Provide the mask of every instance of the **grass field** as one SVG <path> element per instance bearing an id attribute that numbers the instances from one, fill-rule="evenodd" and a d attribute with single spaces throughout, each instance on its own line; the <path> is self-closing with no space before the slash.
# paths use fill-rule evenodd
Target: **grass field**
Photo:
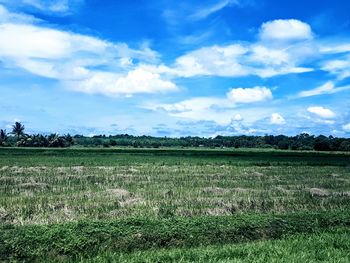
<path id="1" fill-rule="evenodd" d="M 198 149 L 42 149 L 1 148 L 0 153 L 0 260 L 42 261 L 101 262 L 282 262 L 348 262 L 350 238 L 350 153 L 329 153 L 258 150 Z"/>

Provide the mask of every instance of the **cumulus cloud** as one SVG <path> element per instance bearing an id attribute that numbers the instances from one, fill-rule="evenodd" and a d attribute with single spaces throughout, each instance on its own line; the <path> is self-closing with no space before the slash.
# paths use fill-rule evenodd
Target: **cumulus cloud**
<path id="1" fill-rule="evenodd" d="M 226 98 L 208 97 L 197 97 L 174 103 L 164 104 L 148 104 L 141 107 L 155 111 L 165 112 L 171 116 L 199 121 L 199 120 L 210 121 L 214 121 L 219 124 L 226 125 L 229 123 L 240 122 L 244 121 L 242 115 L 235 110 L 238 106 L 239 108 L 241 104 L 261 102 L 272 98 L 272 94 L 271 90 L 265 87 L 256 87 L 252 88 L 239 88 L 230 90 L 227 94 Z M 264 117 L 268 114 L 271 114 L 269 109 L 261 109 L 257 110 L 251 107 L 250 109 L 242 110 L 249 121 L 258 119 Z"/>
<path id="2" fill-rule="evenodd" d="M 15 24 L 2 24 L 0 27 L 0 56 L 9 58 L 22 59 L 29 59 L 33 58 L 46 59 L 63 59 L 71 57 L 73 53 L 84 52 L 90 52 L 96 54 L 105 51 L 110 44 L 104 41 L 91 37 L 77 34 L 69 33 L 53 29 L 41 27 L 33 25 Z"/>
<path id="3" fill-rule="evenodd" d="M 275 124 L 279 125 L 284 124 L 286 123 L 285 119 L 278 113 L 273 113 L 270 118 L 270 122 L 271 124 Z"/>
<path id="4" fill-rule="evenodd" d="M 343 91 L 350 89 L 350 86 L 339 87 L 335 87 L 335 84 L 331 81 L 328 82 L 314 89 L 302 91 L 299 93 L 298 93 L 297 97 L 307 97 L 325 94 L 331 94 Z"/>
<path id="5" fill-rule="evenodd" d="M 286 41 L 299 40 L 303 40 L 312 39 L 313 37 L 311 28 L 308 24 L 298 20 L 294 19 L 287 19 L 285 20 L 280 19 L 271 21 L 262 24 L 260 31 L 260 38 L 263 40 L 279 40 Z"/>
<path id="6" fill-rule="evenodd" d="M 225 46 L 217 46 L 205 47 L 188 53 L 184 55 L 177 58 L 172 72 L 179 76 L 187 77 L 191 77 L 201 75 L 231 76 L 243 76 L 249 74 L 245 68 L 239 63 L 241 56 L 245 54 L 248 50 L 244 46 L 237 44 Z"/>
<path id="7" fill-rule="evenodd" d="M 206 97 L 198 97 L 185 100 L 176 103 L 166 104 L 159 104 L 145 105 L 144 108 L 161 111 L 165 111 L 173 116 L 193 119 L 198 120 L 225 120 L 224 123 L 230 120 L 239 121 L 244 120 L 240 114 L 229 112 L 227 111 L 234 109 L 239 104 L 254 103 L 272 99 L 272 94 L 271 90 L 265 87 L 255 87 L 253 88 L 236 88 L 229 91 L 226 98 Z M 224 113 L 229 115 L 217 117 L 219 115 Z M 232 114 L 234 116 L 233 118 L 228 114 Z"/>
<path id="8" fill-rule="evenodd" d="M 125 43 L 119 43 L 115 44 L 93 37 L 59 30 L 41 26 L 19 24 L 5 23 L 0 25 L 0 57 L 7 59 L 19 60 L 24 59 L 38 59 L 53 60 L 72 59 L 86 63 L 95 59 L 94 63 L 105 56 L 110 56 L 125 57 L 141 59 L 148 61 L 157 59 L 157 53 L 147 48 L 140 50 L 130 49 Z"/>
<path id="9" fill-rule="evenodd" d="M 88 93 L 98 93 L 110 96 L 129 95 L 140 93 L 151 93 L 175 91 L 178 89 L 174 83 L 164 78 L 157 73 L 140 68 L 133 63 L 133 59 L 145 63 L 150 63 L 158 60 L 158 53 L 145 46 L 141 49 L 132 49 L 123 43 L 113 43 L 94 37 L 55 29 L 35 24 L 24 24 L 25 17 L 18 23 L 11 23 L 17 14 L 11 13 L 1 5 L 0 12 L 6 15 L 0 23 L 0 58 L 7 67 L 19 68 L 36 75 L 61 81 L 67 88 Z M 102 71 L 90 69 L 101 66 L 107 70 Z"/>
<path id="10" fill-rule="evenodd" d="M 214 76 L 227 77 L 239 77 L 253 75 L 266 78 L 284 74 L 308 72 L 314 69 L 302 65 L 303 59 L 308 56 L 312 48 L 294 43 L 280 46 L 269 45 L 263 41 L 252 43 L 243 42 L 220 46 L 215 45 L 190 51 L 176 58 L 174 62 L 168 65 L 160 64 L 160 57 L 158 53 L 146 46 L 136 49 L 130 48 L 126 43 L 114 43 L 95 37 L 43 26 L 43 23 L 36 23 L 33 17 L 17 13 L 12 13 L 0 5 L 0 59 L 7 67 L 19 68 L 36 75 L 61 81 L 66 87 L 88 93 L 99 93 L 113 96 L 140 93 L 166 92 L 178 90 L 173 80 L 180 77 Z M 270 38 L 279 39 L 312 39 L 312 32 L 308 25 L 298 20 L 275 20 L 263 24 L 260 31 L 262 39 Z M 248 89 L 240 88 L 231 90 L 228 95 L 231 104 L 248 103 L 262 101 L 273 98 L 270 90 L 264 87 L 256 87 Z M 329 84 L 318 89 L 302 92 L 299 96 L 310 96 L 317 93 L 334 93 L 345 89 L 344 87 L 336 88 Z M 43 1 L 35 0 L 22 0 L 28 5 L 42 6 Z M 63 6 L 70 5 L 70 1 L 57 1 L 47 2 L 47 7 L 54 3 Z M 339 63 L 332 66 L 324 66 L 325 69 L 337 71 Z M 284 29 L 289 35 L 278 34 L 276 29 Z M 222 1 L 227 4 L 232 1 Z M 343 68 L 347 65 L 340 63 Z"/>
<path id="11" fill-rule="evenodd" d="M 347 132 L 350 132 L 350 123 L 346 124 L 345 123 L 342 127 L 343 130 Z"/>
<path id="12" fill-rule="evenodd" d="M 255 75 L 265 78 L 283 74 L 308 72 L 313 70 L 312 68 L 299 66 L 299 61 L 296 59 L 302 56 L 292 55 L 284 48 L 268 47 L 256 44 L 234 44 L 223 46 L 216 45 L 202 48 L 190 52 L 177 58 L 174 64 L 170 66 L 163 66 L 156 69 L 159 71 L 181 77 L 208 76 L 237 77 Z"/>
<path id="13" fill-rule="evenodd" d="M 125 76 L 107 72 L 93 72 L 82 80 L 74 81 L 68 81 L 66 84 L 70 89 L 91 94 L 101 94 L 109 96 L 117 96 L 121 95 L 130 96 L 137 93 L 162 93 L 176 91 L 178 90 L 177 86 L 170 81 L 161 79 L 160 75 L 140 69 L 136 69 L 128 72 Z"/>
<path id="14" fill-rule="evenodd" d="M 265 87 L 261 87 L 257 86 L 258 87 L 250 88 L 236 88 L 232 89 L 227 93 L 227 97 L 234 103 L 250 103 L 264 101 L 270 99 L 272 99 L 272 94 L 271 90 Z"/>
<path id="15" fill-rule="evenodd" d="M 235 114 L 235 115 L 232 120 L 235 121 L 242 121 L 243 119 L 243 117 L 239 114 Z"/>
<path id="16" fill-rule="evenodd" d="M 307 108 L 307 111 L 316 115 L 322 118 L 334 118 L 336 116 L 334 112 L 329 109 L 325 108 L 321 106 L 315 106 Z"/>

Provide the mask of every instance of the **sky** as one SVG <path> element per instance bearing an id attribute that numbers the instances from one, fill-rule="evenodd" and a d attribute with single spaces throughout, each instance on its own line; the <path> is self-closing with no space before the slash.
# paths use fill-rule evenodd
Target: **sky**
<path id="1" fill-rule="evenodd" d="M 49 133 L 94 135 L 101 134 L 125 134 L 176 137 L 182 136 L 253 135 L 276 134 L 294 135 L 302 133 L 330 135 L 337 137 L 350 137 L 350 1 L 344 0 L 216 0 L 136 0 L 0 0 L 0 128 L 10 130 L 13 123 L 18 120 L 24 124 L 28 133 Z"/>

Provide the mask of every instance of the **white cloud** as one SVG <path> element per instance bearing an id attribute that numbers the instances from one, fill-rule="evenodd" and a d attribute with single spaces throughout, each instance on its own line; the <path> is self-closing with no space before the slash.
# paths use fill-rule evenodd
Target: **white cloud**
<path id="1" fill-rule="evenodd" d="M 240 3 L 236 0 L 221 0 L 221 1 L 217 3 L 214 5 L 210 6 L 200 9 L 194 13 L 189 16 L 190 20 L 201 20 L 206 18 L 212 14 L 217 12 L 230 5 L 234 4 L 238 4 Z"/>
<path id="2" fill-rule="evenodd" d="M 137 93 L 162 93 L 176 91 L 178 90 L 177 86 L 169 80 L 163 80 L 159 74 L 152 73 L 140 68 L 128 72 L 127 75 L 122 75 L 106 72 L 91 72 L 88 77 L 77 81 L 67 81 L 66 84 L 70 89 L 91 94 L 103 94 L 109 96 L 131 96 Z"/>
<path id="3" fill-rule="evenodd" d="M 0 57 L 7 59 L 37 59 L 54 60 L 71 59 L 85 62 L 90 61 L 94 62 L 115 56 L 115 57 L 126 58 L 130 59 L 135 58 L 147 61 L 156 61 L 158 54 L 146 47 L 141 50 L 130 49 L 126 44 L 122 43 L 115 44 L 93 37 L 40 26 L 8 23 L 0 24 Z"/>
<path id="4" fill-rule="evenodd" d="M 348 56 L 344 59 L 336 59 L 327 61 L 323 63 L 322 70 L 326 71 L 334 75 L 336 75 L 339 80 L 342 80 L 346 78 L 350 77 L 350 56 Z"/>
<path id="5" fill-rule="evenodd" d="M 346 90 L 350 89 L 350 86 L 338 87 L 336 88 L 333 82 L 329 81 L 321 86 L 314 89 L 302 91 L 299 93 L 298 93 L 297 97 L 307 97 L 325 94 L 332 94 Z"/>
<path id="6" fill-rule="evenodd" d="M 333 118 L 335 117 L 335 113 L 329 109 L 325 108 L 321 106 L 316 106 L 312 107 L 309 107 L 307 110 L 307 111 L 316 115 L 322 118 Z"/>
<path id="7" fill-rule="evenodd" d="M 220 98 L 208 97 L 195 97 L 197 98 L 193 98 L 179 102 L 171 104 L 162 104 L 145 106 L 145 108 L 151 109 L 154 110 L 164 110 L 171 113 L 177 113 L 195 111 L 200 111 L 207 110 L 213 108 L 225 108 L 232 107 L 232 103 L 225 99 Z"/>
<path id="8" fill-rule="evenodd" d="M 12 7 L 16 7 L 18 9 L 29 9 L 34 10 L 37 12 L 47 13 L 51 14 L 60 15 L 67 15 L 71 13 L 75 7 L 76 7 L 84 3 L 84 0 L 0 0 L 0 2 Z"/>
<path id="9" fill-rule="evenodd" d="M 27 4 L 28 5 L 36 8 L 40 10 L 49 10 L 49 11 L 61 13 L 62 12 L 64 13 L 68 11 L 69 9 L 69 0 L 44 0 L 46 1 L 40 0 L 22 0 L 23 4 Z"/>
<path id="10" fill-rule="evenodd" d="M 256 62 L 263 63 L 269 65 L 281 65 L 288 64 L 291 58 L 290 57 L 288 53 L 285 49 L 274 49 L 266 47 L 262 45 L 253 45 L 251 48 L 252 55 L 250 56 L 250 60 L 254 61 L 252 62 Z"/>
<path id="11" fill-rule="evenodd" d="M 323 123 L 333 125 L 331 124 L 335 124 L 335 121 L 333 120 L 323 120 Z"/>
<path id="12" fill-rule="evenodd" d="M 343 53 L 350 52 L 350 44 L 348 43 L 330 43 L 332 44 L 322 45 L 321 44 L 320 51 L 323 53 L 328 53 L 332 54 Z"/>
<path id="13" fill-rule="evenodd" d="M 31 23 L 39 20 L 32 16 L 20 13 L 12 13 L 8 11 L 5 7 L 0 4 L 0 23 L 5 23 L 9 22 L 14 23 Z"/>
<path id="14" fill-rule="evenodd" d="M 96 54 L 105 51 L 111 44 L 101 40 L 91 37 L 77 34 L 69 33 L 53 29 L 31 25 L 17 24 L 2 24 L 0 27 L 0 56 L 8 58 L 16 58 L 20 59 L 24 58 L 57 59 L 62 59 L 71 57 L 74 53 L 83 52 L 90 52 Z"/>
<path id="15" fill-rule="evenodd" d="M 266 43 L 238 43 L 222 46 L 215 45 L 201 48 L 187 53 L 177 58 L 174 64 L 170 66 L 164 66 L 157 68 L 158 72 L 170 74 L 179 77 L 210 76 L 233 77 L 238 77 L 252 75 L 256 75 L 263 78 L 292 73 L 301 73 L 313 71 L 313 69 L 308 67 L 302 67 L 301 65 L 305 59 L 314 56 L 315 49 L 309 45 L 298 45 L 289 47 L 267 46 Z"/>
<path id="16" fill-rule="evenodd" d="M 343 130 L 347 132 L 350 132 L 350 123 L 346 124 L 345 123 L 342 127 Z"/>
<path id="17" fill-rule="evenodd" d="M 16 15 L 1 7 L 0 12 L 6 14 L 5 20 L 0 23 L 0 59 L 9 67 L 20 68 L 36 75 L 61 81 L 67 88 L 87 93 L 98 93 L 110 96 L 129 95 L 137 93 L 160 93 L 178 90 L 177 86 L 169 80 L 164 79 L 157 73 L 139 67 L 133 63 L 133 59 L 145 63 L 158 61 L 158 53 L 150 49 L 147 45 L 140 49 L 132 49 L 123 43 L 113 43 L 94 37 L 50 28 L 33 24 L 9 23 Z M 88 68 L 102 66 L 104 71 Z"/>
<path id="18" fill-rule="evenodd" d="M 133 60 L 129 57 L 123 57 L 119 59 L 120 63 L 120 64 L 122 67 L 131 66 L 133 65 Z"/>
<path id="19" fill-rule="evenodd" d="M 239 103 L 251 103 L 261 101 L 272 98 L 272 94 L 270 90 L 264 87 L 257 87 L 253 88 L 242 89 L 242 88 L 235 89 L 234 94 L 240 97 L 229 97 L 233 94 L 228 93 L 226 98 L 208 97 L 197 97 L 175 103 L 165 104 L 148 104 L 141 107 L 155 111 L 164 111 L 171 116 L 198 121 L 202 120 L 207 121 L 213 121 L 222 125 L 228 125 L 229 123 L 242 122 L 244 117 L 235 110 Z M 271 110 L 265 107 L 264 109 L 259 108 L 259 110 L 252 108 L 240 109 L 246 118 L 244 119 L 250 122 L 255 121 L 264 117 L 267 115 L 271 114 Z"/>
<path id="20" fill-rule="evenodd" d="M 235 121 L 242 121 L 243 119 L 243 118 L 240 114 L 236 114 L 233 118 L 232 120 Z"/>
<path id="21" fill-rule="evenodd" d="M 232 89 L 228 92 L 227 97 L 234 103 L 250 103 L 264 101 L 270 99 L 272 99 L 272 94 L 271 90 L 265 87 L 261 87 L 257 86 L 258 87 L 250 88 L 236 88 Z"/>
<path id="22" fill-rule="evenodd" d="M 279 125 L 284 124 L 286 123 L 285 119 L 278 113 L 273 113 L 270 118 L 270 122 L 271 124 L 275 124 Z"/>
<path id="23" fill-rule="evenodd" d="M 277 20 L 270 21 L 262 24 L 260 31 L 260 38 L 263 40 L 280 40 L 284 41 L 299 40 L 312 39 L 313 37 L 311 28 L 308 24 L 298 20 L 294 19 L 289 19 L 285 20 L 279 19 Z"/>
<path id="24" fill-rule="evenodd" d="M 201 75 L 231 76 L 243 76 L 249 74 L 245 68 L 238 62 L 240 57 L 246 53 L 248 49 L 238 44 L 232 44 L 234 45 L 222 46 L 217 46 L 205 47 L 188 53 L 184 55 L 177 58 L 175 64 L 172 69 L 173 74 L 184 77 L 191 77 Z"/>

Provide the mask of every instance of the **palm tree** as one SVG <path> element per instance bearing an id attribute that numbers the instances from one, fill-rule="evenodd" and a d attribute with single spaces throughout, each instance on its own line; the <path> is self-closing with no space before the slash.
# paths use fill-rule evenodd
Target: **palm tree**
<path id="1" fill-rule="evenodd" d="M 1 129 L 0 132 L 0 146 L 2 146 L 6 141 L 8 137 L 7 136 L 6 130 Z"/>
<path id="2" fill-rule="evenodd" d="M 12 134 L 15 134 L 17 136 L 17 140 L 19 140 L 19 138 L 25 134 L 24 131 L 25 128 L 24 125 L 23 125 L 19 122 L 15 122 L 15 123 L 12 127 Z"/>

